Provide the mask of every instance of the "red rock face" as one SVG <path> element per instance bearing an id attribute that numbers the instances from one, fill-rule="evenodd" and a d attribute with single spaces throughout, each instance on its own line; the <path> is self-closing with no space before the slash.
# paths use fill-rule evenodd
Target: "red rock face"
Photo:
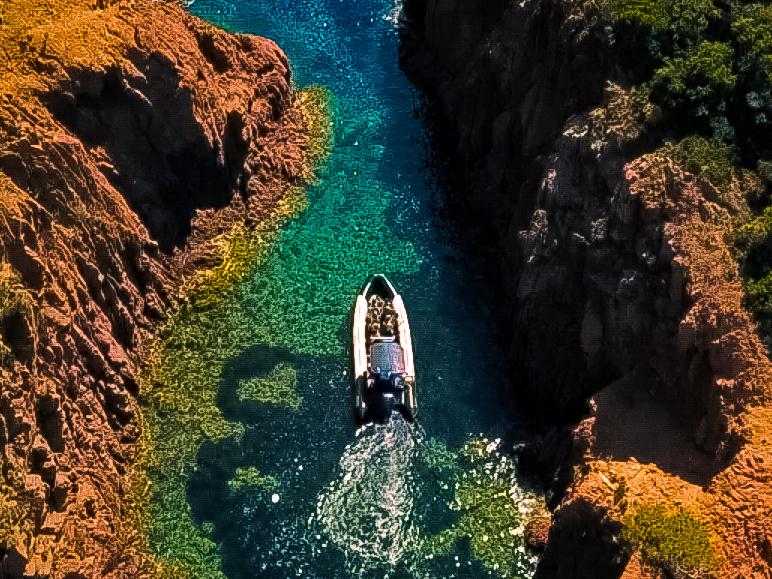
<path id="1" fill-rule="evenodd" d="M 561 418 L 567 426 L 547 434 L 522 457 L 545 478 L 556 513 L 538 576 L 551 577 L 634 576 L 659 573 L 625 550 L 618 539 L 626 509 L 645 503 L 687 506 L 713 530 L 718 561 L 717 576 L 765 577 L 769 573 L 770 477 L 770 395 L 772 367 L 749 314 L 743 310 L 740 276 L 727 242 L 733 223 L 748 213 L 740 182 L 721 192 L 659 155 L 641 155 L 639 151 L 653 148 L 639 122 L 646 112 L 632 110 L 633 96 L 616 86 L 614 53 L 601 28 L 585 20 L 580 3 L 553 1 L 510 6 L 468 46 L 464 57 L 448 48 L 456 39 L 448 12 L 456 3 L 448 2 L 407 2 L 418 28 L 406 33 L 405 64 L 429 87 L 454 130 L 466 179 L 462 207 L 498 233 L 502 267 L 510 296 L 510 327 L 514 336 L 510 361 L 525 388 L 514 394 L 552 419 Z M 435 18 L 450 29 L 439 37 L 429 23 Z M 482 8 L 471 19 L 486 22 Z M 457 9 L 458 20 L 468 15 Z"/>
<path id="2" fill-rule="evenodd" d="M 588 497 L 619 519 L 627 508 L 639 504 L 684 504 L 710 524 L 720 538 L 714 547 L 719 554 L 719 576 L 763 577 L 768 570 L 765 555 L 771 500 L 769 458 L 769 408 L 772 367 L 749 314 L 742 309 L 742 291 L 739 273 L 726 242 L 732 222 L 726 209 L 706 199 L 715 197 L 708 184 L 694 179 L 667 159 L 650 154 L 625 166 L 625 178 L 630 187 L 620 195 L 620 203 L 629 204 L 640 223 L 650 220 L 657 225 L 670 265 L 670 288 L 687 305 L 675 334 L 662 346 L 673 349 L 671 357 L 649 362 L 654 372 L 642 375 L 629 374 L 600 391 L 591 400 L 592 414 L 574 430 L 578 463 L 592 467 L 588 475 L 575 477 L 562 508 L 569 510 Z M 685 419 L 697 409 L 704 413 L 697 425 Z M 688 362 L 688 370 L 678 370 L 677 362 Z M 624 505 L 618 493 L 621 484 L 624 489 Z"/>
<path id="3" fill-rule="evenodd" d="M 133 458 L 137 436 L 138 351 L 174 302 L 181 277 L 211 258 L 207 241 L 239 220 L 257 223 L 280 201 L 288 187 L 303 180 L 306 137 L 298 123 L 286 56 L 271 42 L 257 37 L 228 35 L 194 18 L 174 4 L 148 1 L 112 3 L 96 9 L 75 0 L 31 0 L 6 7 L 0 41 L 10 58 L 0 72 L 0 253 L 17 274 L 31 309 L 0 319 L 3 339 L 13 354 L 5 363 L 0 401 L 0 447 L 6 465 L 15 473 L 20 502 L 31 506 L 22 524 L 3 541 L 14 546 L 5 567 L 20 556 L 27 560 L 27 574 L 62 576 L 70 571 L 90 576 L 139 576 L 142 556 L 128 547 L 135 531 L 124 523 L 122 477 Z"/>
<path id="4" fill-rule="evenodd" d="M 528 547 L 537 552 L 541 552 L 545 548 L 548 538 L 551 520 L 547 518 L 535 518 L 528 523 L 525 530 L 525 540 Z"/>

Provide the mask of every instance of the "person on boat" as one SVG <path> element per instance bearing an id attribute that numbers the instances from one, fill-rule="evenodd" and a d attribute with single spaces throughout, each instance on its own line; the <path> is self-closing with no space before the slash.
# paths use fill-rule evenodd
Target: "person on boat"
<path id="1" fill-rule="evenodd" d="M 385 304 L 384 300 L 378 295 L 371 296 L 369 311 L 374 319 L 380 321 L 383 313 L 383 309 Z"/>

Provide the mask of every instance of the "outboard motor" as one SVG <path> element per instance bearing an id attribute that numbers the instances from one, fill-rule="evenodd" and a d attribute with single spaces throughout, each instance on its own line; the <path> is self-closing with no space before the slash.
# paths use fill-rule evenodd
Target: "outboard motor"
<path id="1" fill-rule="evenodd" d="M 395 394 L 391 399 L 391 410 L 397 410 L 408 422 L 413 423 L 415 420 L 410 411 L 405 405 L 400 402 L 406 386 L 404 378 L 402 374 L 396 374 L 391 376 L 390 381 L 391 388 Z"/>
<path id="2" fill-rule="evenodd" d="M 411 424 L 415 422 L 415 418 L 410 411 L 405 405 L 400 403 L 396 403 L 391 410 L 397 410 L 407 422 L 411 423 Z"/>
<path id="3" fill-rule="evenodd" d="M 406 386 L 404 378 L 401 374 L 391 374 L 387 378 L 379 373 L 369 375 L 365 394 L 367 401 L 369 419 L 381 423 L 388 422 L 393 411 L 399 412 L 407 422 L 413 423 L 414 419 L 408 408 L 401 401 Z"/>
<path id="4" fill-rule="evenodd" d="M 415 420 L 407 407 L 400 402 L 400 398 L 392 394 L 383 395 L 385 410 L 384 422 L 388 420 L 391 416 L 392 412 L 397 411 L 408 423 L 413 423 Z"/>

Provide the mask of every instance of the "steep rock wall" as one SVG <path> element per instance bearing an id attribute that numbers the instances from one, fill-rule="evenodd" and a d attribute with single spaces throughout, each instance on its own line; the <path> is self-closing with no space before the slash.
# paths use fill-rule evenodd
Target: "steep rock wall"
<path id="1" fill-rule="evenodd" d="M 0 6 L 0 45 L 5 55 L 0 66 L 0 220 L 2 375 L 0 403 L 0 568 L 6 576 L 36 576 L 138 577 L 149 572 L 144 553 L 136 551 L 135 528 L 126 522 L 127 466 L 132 462 L 138 435 L 138 352 L 178 298 L 177 289 L 196 268 L 217 258 L 213 239 L 237 220 L 258 224 L 280 201 L 286 189 L 303 179 L 305 138 L 296 112 L 287 59 L 272 42 L 255 37 L 230 35 L 194 18 L 176 4 L 149 0 L 87 3 L 76 0 L 25 0 Z"/>
<path id="2" fill-rule="evenodd" d="M 737 181 L 724 192 L 692 176 L 661 155 L 640 155 L 658 141 L 645 127 L 651 111 L 635 94 L 617 65 L 610 29 L 576 2 L 554 0 L 473 4 L 438 0 L 405 2 L 402 64 L 433 99 L 451 128 L 464 183 L 457 201 L 467 214 L 495 232 L 509 303 L 508 324 L 513 336 L 509 361 L 517 378 L 515 396 L 565 426 L 553 430 L 522 457 L 544 477 L 557 512 L 539 574 L 552 577 L 635 576 L 648 573 L 617 539 L 626 507 L 647 501 L 690 503 L 715 529 L 723 576 L 763 576 L 768 569 L 768 516 L 755 521 L 753 514 L 770 505 L 767 427 L 762 427 L 770 401 L 772 367 L 748 314 L 742 310 L 739 274 L 725 241 L 734 221 L 747 214 L 743 194 L 759 186 L 751 180 Z M 582 415 L 590 417 L 571 428 Z"/>

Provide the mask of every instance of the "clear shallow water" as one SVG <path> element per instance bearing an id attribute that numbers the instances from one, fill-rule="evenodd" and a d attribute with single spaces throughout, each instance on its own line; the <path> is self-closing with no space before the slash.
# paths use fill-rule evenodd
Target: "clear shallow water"
<path id="1" fill-rule="evenodd" d="M 398 68 L 395 20 L 398 6 L 388 1 L 318 0 L 196 0 L 191 11 L 230 29 L 273 38 L 289 55 L 297 86 L 324 85 L 335 96 L 334 146 L 317 184 L 308 192 L 309 208 L 285 227 L 263 261 L 238 294 L 238 315 L 250 323 L 250 345 L 224 361 L 216 403 L 226 419 L 243 427 L 243 435 L 203 444 L 186 492 L 196 524 L 218 545 L 224 573 L 229 577 L 472 577 L 493 575 L 499 550 L 509 555 L 521 547 L 522 521 L 518 508 L 539 502 L 519 488 L 513 470 L 496 445 L 485 440 L 483 457 L 461 451 L 481 434 L 491 440 L 500 436 L 513 416 L 502 409 L 499 397 L 499 351 L 489 321 L 496 315 L 473 258 L 463 254 L 437 216 L 440 194 L 427 162 L 425 129 L 419 115 L 419 97 Z M 349 313 L 354 297 L 368 274 L 378 271 L 388 274 L 405 298 L 414 333 L 420 418 L 417 428 L 397 419 L 387 425 L 355 428 L 350 405 Z M 520 575 L 527 575 L 533 564 L 525 555 L 515 555 Z M 489 491 L 506 503 L 493 514 L 487 513 Z M 478 532 L 497 535 L 470 537 L 470 521 L 482 521 Z"/>

